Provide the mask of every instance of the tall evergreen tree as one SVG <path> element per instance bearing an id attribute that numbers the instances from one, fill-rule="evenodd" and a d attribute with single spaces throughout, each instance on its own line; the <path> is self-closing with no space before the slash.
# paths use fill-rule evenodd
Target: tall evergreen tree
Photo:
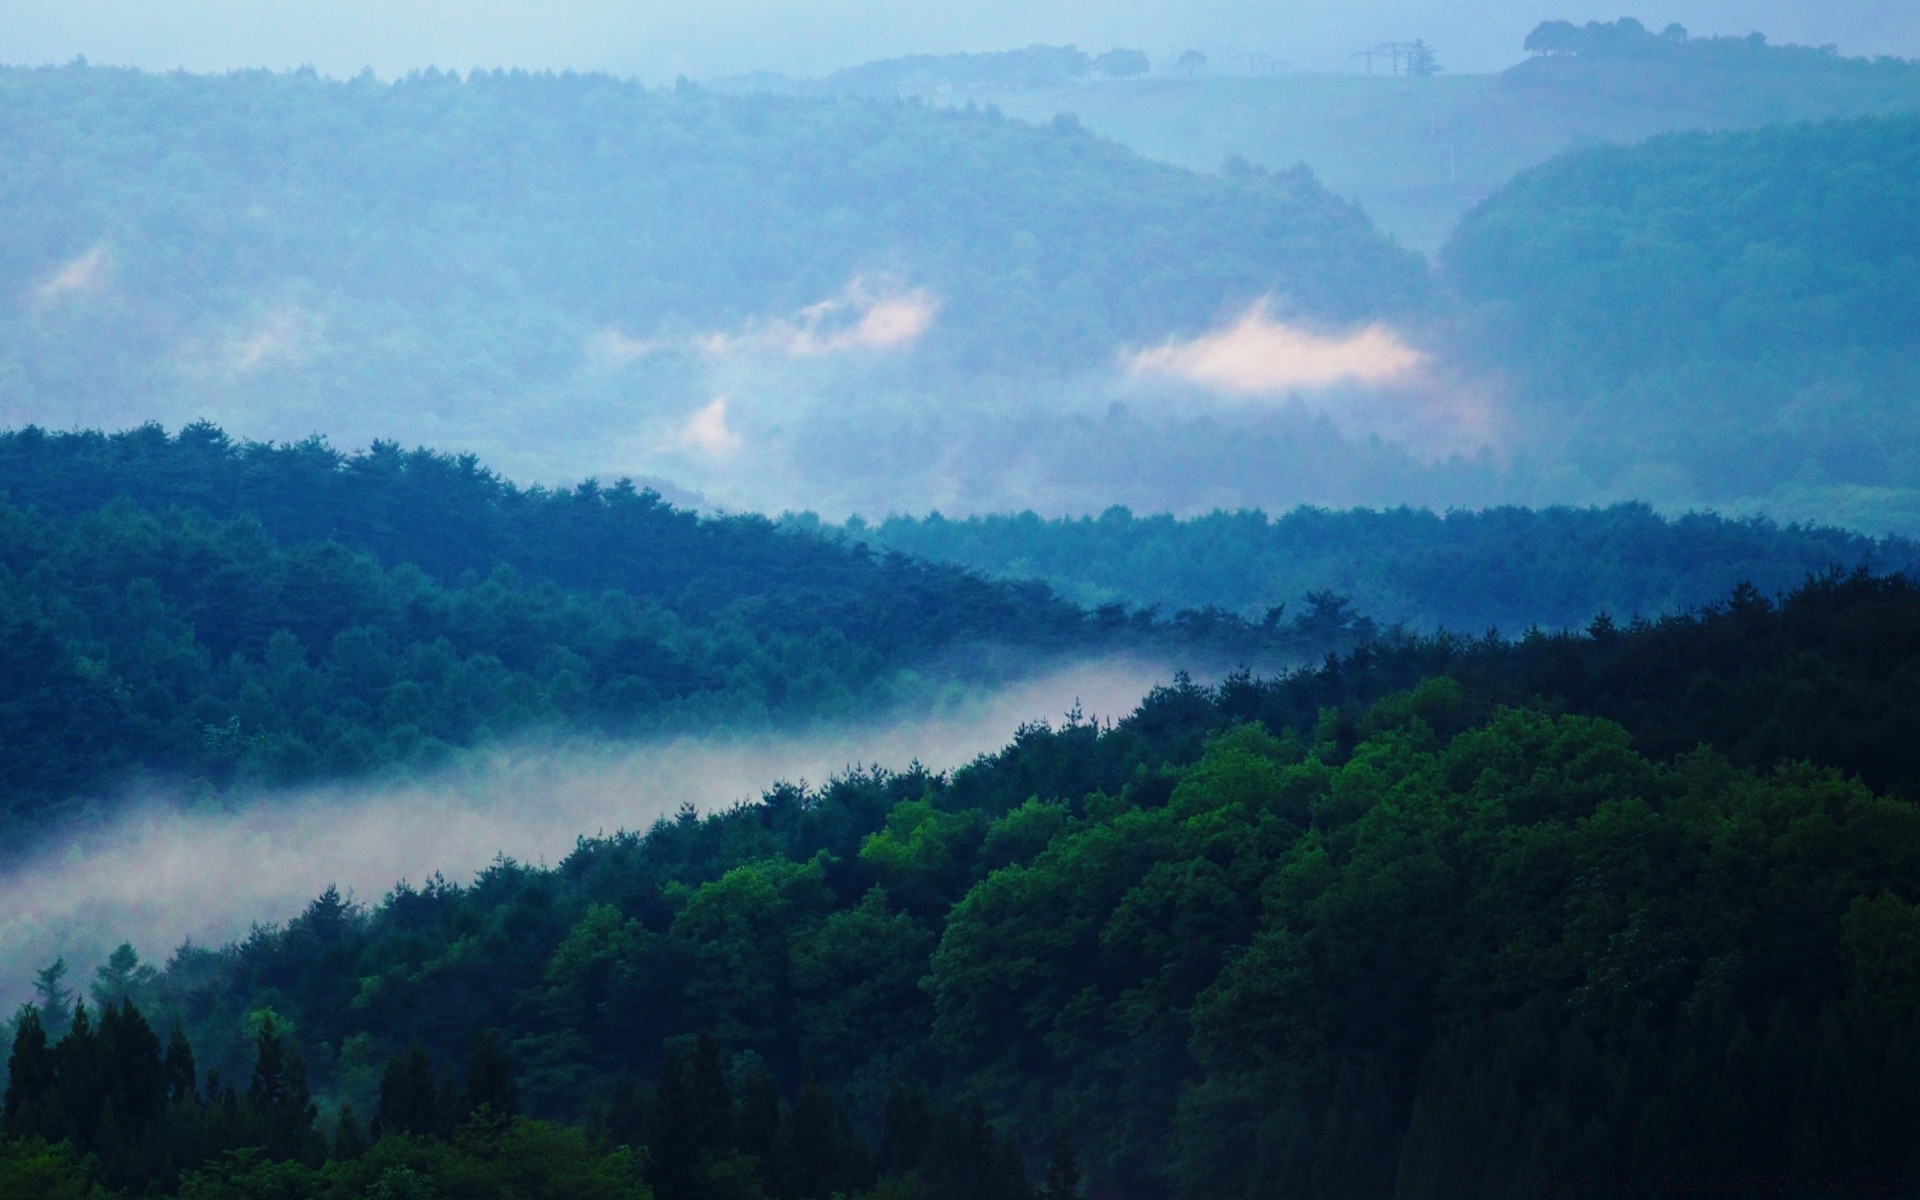
<path id="1" fill-rule="evenodd" d="M 108 1007 L 133 998 L 137 989 L 152 979 L 155 973 L 152 968 L 141 964 L 138 956 L 130 944 L 123 942 L 96 971 L 95 978 L 89 989 L 96 1008 L 104 1012 Z"/>
<path id="2" fill-rule="evenodd" d="M 517 1089 L 511 1077 L 511 1066 L 506 1050 L 493 1030 L 485 1028 L 476 1034 L 468 1067 L 466 1092 L 461 1102 L 462 1117 L 471 1117 L 484 1111 L 496 1118 L 510 1118 L 517 1113 Z"/>
<path id="3" fill-rule="evenodd" d="M 54 1090 L 55 1080 L 54 1056 L 38 1009 L 30 1005 L 22 1008 L 8 1062 L 8 1080 L 0 1113 L 0 1131 L 9 1137 L 19 1139 L 42 1133 L 43 1108 Z"/>
<path id="4" fill-rule="evenodd" d="M 374 1137 L 396 1134 L 431 1136 L 440 1133 L 443 1127 L 430 1059 L 418 1040 L 410 1043 L 403 1053 L 390 1060 L 383 1074 L 379 1089 L 379 1104 L 373 1126 Z"/>
<path id="5" fill-rule="evenodd" d="M 58 1038 L 64 1034 L 72 1017 L 71 1006 L 74 996 L 73 991 L 63 984 L 69 968 L 62 956 L 35 973 L 34 985 L 40 1017 L 49 1037 Z"/>
<path id="6" fill-rule="evenodd" d="M 168 1100 L 175 1102 L 197 1102 L 199 1098 L 195 1063 L 192 1049 L 182 1028 L 176 1023 L 171 1030 L 163 1063 L 167 1086 Z"/>

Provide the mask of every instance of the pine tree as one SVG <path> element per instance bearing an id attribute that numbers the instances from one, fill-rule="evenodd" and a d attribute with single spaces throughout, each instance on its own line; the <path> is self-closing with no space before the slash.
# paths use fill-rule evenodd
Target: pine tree
<path id="1" fill-rule="evenodd" d="M 281 1043 L 272 1015 L 268 1014 L 263 1020 L 256 1041 L 256 1058 L 248 1098 L 257 1112 L 265 1113 L 278 1108 L 285 1093 L 286 1081 L 286 1065 Z"/>
<path id="2" fill-rule="evenodd" d="M 173 1102 L 197 1102 L 199 1098 L 195 1063 L 191 1047 L 181 1027 L 176 1023 L 171 1031 L 163 1063 L 168 1099 Z"/>
<path id="3" fill-rule="evenodd" d="M 44 1107 L 55 1087 L 55 1067 L 54 1058 L 38 1009 L 30 1005 L 22 1009 L 8 1062 L 8 1080 L 0 1113 L 0 1132 L 17 1140 L 45 1132 L 42 1125 Z"/>
<path id="4" fill-rule="evenodd" d="M 97 1039 L 84 1003 L 75 1001 L 69 1029 L 54 1048 L 55 1086 L 49 1139 L 68 1138 L 81 1150 L 90 1150 L 101 1113 L 98 1082 L 99 1072 Z"/>
<path id="5" fill-rule="evenodd" d="M 368 1149 L 368 1141 L 350 1102 L 343 1102 L 340 1107 L 328 1156 L 335 1161 L 350 1161 L 358 1158 Z"/>
<path id="6" fill-rule="evenodd" d="M 414 1040 L 402 1054 L 389 1061 L 380 1082 L 379 1103 L 373 1128 L 375 1138 L 395 1134 L 432 1137 L 441 1131 L 440 1114 L 430 1061 L 424 1048 Z"/>
<path id="7" fill-rule="evenodd" d="M 699 1193 L 701 1165 L 731 1150 L 731 1096 L 722 1065 L 717 1041 L 708 1034 L 701 1034 L 691 1054 L 681 1045 L 670 1047 L 664 1061 L 654 1107 L 657 1118 L 650 1146 L 655 1190 L 663 1200 L 683 1200 Z"/>
<path id="8" fill-rule="evenodd" d="M 139 988 L 151 981 L 155 974 L 153 968 L 141 965 L 137 954 L 129 943 L 122 943 L 96 971 L 95 979 L 90 988 L 90 993 L 96 1007 L 104 1012 L 108 1007 L 131 999 Z"/>
<path id="9" fill-rule="evenodd" d="M 71 1021 L 72 990 L 63 985 L 68 969 L 63 956 L 35 973 L 34 988 L 38 998 L 37 1005 L 41 1021 L 49 1037 L 57 1038 L 63 1035 Z"/>
<path id="10" fill-rule="evenodd" d="M 484 1029 L 476 1035 L 468 1067 L 466 1092 L 461 1103 L 461 1115 L 465 1120 L 485 1111 L 495 1118 L 511 1118 L 517 1111 L 517 1089 L 511 1077 L 511 1065 L 506 1051 L 493 1031 Z"/>
<path id="11" fill-rule="evenodd" d="M 1078 1200 L 1081 1190 L 1080 1172 L 1071 1138 L 1063 1133 L 1055 1138 L 1044 1184 L 1039 1194 L 1041 1200 Z"/>

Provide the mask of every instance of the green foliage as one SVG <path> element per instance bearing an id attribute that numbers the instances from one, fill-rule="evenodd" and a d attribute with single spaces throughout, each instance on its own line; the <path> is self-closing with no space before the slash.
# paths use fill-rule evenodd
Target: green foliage
<path id="1" fill-rule="evenodd" d="M 1907 1125 L 1920 1079 L 1920 817 L 1911 737 L 1920 589 L 1903 580 L 1823 579 L 1776 606 L 1747 591 L 1697 616 L 1508 642 L 1431 639 L 1376 645 L 1283 678 L 1164 688 L 1116 726 L 1029 727 L 1006 749 L 951 774 L 857 772 L 818 789 L 775 788 L 763 803 L 588 842 L 554 869 L 499 863 L 468 887 L 401 888 L 365 912 L 324 900 L 297 921 L 142 984 L 151 1012 L 186 1019 L 217 1058 L 221 1029 L 269 1006 L 295 1022 L 323 1094 L 366 1045 L 386 1048 L 379 1146 L 219 1159 L 268 1141 L 256 1098 L 174 1100 L 168 1112 L 237 1113 L 253 1142 L 198 1135 L 193 1186 L 324 1187 L 412 1187 L 473 1141 L 517 1126 L 470 1099 L 505 1082 L 535 1118 L 586 1119 L 596 1147 L 641 1148 L 660 1200 L 719 1195 L 814 1200 L 830 1193 L 1022 1198 L 1050 1146 L 1047 1188 L 1203 1197 L 1506 1195 L 1543 1176 L 1901 1177 L 1919 1167 Z M 63 1121 L 91 1111 L 60 1078 L 83 1055 L 56 1047 L 50 1093 L 32 1020 L 21 1021 L 10 1114 L 59 1095 Z M 136 1038 L 140 1085 L 160 1096 L 170 1073 L 153 1041 Z M 332 930 L 327 970 L 314 969 L 315 922 Z M 257 1078 L 270 1062 L 264 1022 L 252 1056 Z"/>
<path id="2" fill-rule="evenodd" d="M 1300 627 L 1316 592 L 1348 596 L 1358 611 L 1382 622 L 1469 632 L 1581 627 L 1604 611 L 1623 618 L 1678 613 L 1719 599 L 1741 583 L 1781 593 L 1832 567 L 1911 572 L 1920 565 L 1920 547 L 1905 538 L 1877 540 L 1826 527 L 1778 526 L 1764 519 L 1730 520 L 1706 513 L 1665 519 L 1642 504 L 1598 509 L 1497 509 L 1466 511 L 1298 509 L 1274 518 L 1257 511 L 1215 512 L 1200 517 L 1138 516 L 1118 506 L 1094 517 L 1044 519 L 1033 513 L 964 518 L 892 516 L 874 526 L 858 521 L 830 529 L 871 546 L 963 566 L 1004 579 L 1041 579 L 1062 595 L 1085 605 L 1120 604 L 1185 609 L 1216 607 L 1247 617 Z M 794 528 L 819 528 L 805 517 L 787 519 Z"/>
<path id="3" fill-rule="evenodd" d="M 30 1139 L 18 1141 L 0 1140 L 0 1195 L 28 1200 L 109 1200 L 109 1195 L 76 1164 L 65 1145 L 50 1146 L 43 1141 Z"/>
<path id="4" fill-rule="evenodd" d="M 1523 175 L 1464 220 L 1444 254 L 1447 278 L 1478 311 L 1480 355 L 1516 376 L 1526 396 L 1526 420 L 1543 428 L 1547 453 L 1564 453 L 1599 487 L 1628 488 L 1671 501 L 1765 495 L 1780 486 L 1912 485 L 1920 470 L 1912 455 L 1915 327 L 1910 315 L 1920 307 L 1920 272 L 1911 249 L 1920 231 L 1920 118 L 1904 115 L 1736 132 L 1676 135 L 1573 154 Z"/>
<path id="5" fill-rule="evenodd" d="M 201 424 L 170 438 L 154 427 L 110 437 L 25 430 L 0 437 L 0 725 L 0 830 L 34 830 L 149 773 L 222 787 L 430 767 L 453 750 L 530 729 L 630 732 L 833 718 L 1032 668 L 1036 656 L 1155 646 L 1210 659 L 1282 656 L 1353 644 L 1367 628 L 1269 629 L 1215 613 L 1164 622 L 1145 612 L 1095 617 L 1037 585 L 990 582 L 962 569 L 830 542 L 753 517 L 698 518 L 630 485 L 521 491 L 464 459 L 381 446 L 348 458 L 315 441 L 288 447 L 233 443 Z M 109 966 L 101 995 L 119 996 L 136 981 Z M 58 979 L 41 998 L 51 1025 L 61 1021 Z"/>

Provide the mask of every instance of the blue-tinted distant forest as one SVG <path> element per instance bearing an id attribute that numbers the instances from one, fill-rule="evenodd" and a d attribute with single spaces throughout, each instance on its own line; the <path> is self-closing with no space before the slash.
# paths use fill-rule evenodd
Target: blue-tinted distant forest
<path id="1" fill-rule="evenodd" d="M 1914 572 L 1920 565 L 1920 545 L 1904 539 L 1872 539 L 1834 528 L 1780 526 L 1764 519 L 1732 520 L 1705 513 L 1666 519 L 1642 504 L 1602 509 L 1497 509 L 1449 512 L 1298 509 L 1273 519 L 1260 512 L 1220 512 L 1185 520 L 1112 509 L 1096 518 L 1046 520 L 1030 513 L 957 519 L 897 517 L 830 528 L 840 535 L 884 549 L 952 563 L 1004 578 L 1042 579 L 1062 595 L 1083 604 L 1157 605 L 1172 610 L 1213 605 L 1253 617 L 1316 592 L 1338 592 L 1381 623 L 1460 632 L 1580 627 L 1604 612 L 1618 619 L 1671 614 L 1713 602 L 1742 582 L 1779 594 L 1830 568 Z M 807 518 L 788 518 L 796 527 L 818 527 Z"/>
<path id="2" fill-rule="evenodd" d="M 0 872 L 35 855 L 83 862 L 143 779 L 185 787 L 207 821 L 300 783 L 426 771 L 461 751 L 548 729 L 605 737 L 868 719 L 892 705 L 1115 651 L 1218 668 L 1211 685 L 1174 672 L 1122 721 L 1030 724 L 958 770 L 875 766 L 580 841 L 553 866 L 500 857 L 474 878 L 396 880 L 377 897 L 328 890 L 228 945 L 122 946 L 103 962 L 47 961 L 1 1029 L 0 1196 L 53 1200 L 1432 1200 L 1665 1187 L 1690 1195 L 1909 1195 L 1920 1159 L 1920 544 L 1829 526 L 1658 512 L 1723 498 L 1887 516 L 1920 491 L 1920 116 L 1698 132 L 1576 151 L 1525 174 L 1475 210 L 1430 265 L 1300 169 L 1188 172 L 1148 161 L 1079 127 L 892 100 L 650 90 L 601 76 L 152 75 L 75 66 L 0 75 L 0 411 L 0 663 Z M 523 483 L 462 440 L 613 444 L 647 406 L 699 404 L 695 447 L 716 458 L 775 442 L 827 479 L 856 469 L 906 490 L 909 434 L 927 475 L 986 464 L 1044 492 L 1067 475 L 1114 501 L 1143 480 L 1190 499 L 1237 487 L 1476 487 L 1462 508 L 1222 507 L 1208 515 L 784 517 L 694 511 L 637 482 Z M 1495 406 L 1502 443 L 1448 459 L 1333 424 L 1341 393 L 1239 408 L 1181 389 L 1058 414 L 1035 406 L 1114 374 L 1120 349 L 1203 332 L 1264 296 L 1273 315 L 1326 340 L 1378 324 L 1426 356 L 1430 378 Z M 1758 93 L 1798 81 L 1900 83 L 1914 67 L 1619 22 L 1542 25 L 1514 79 L 1665 88 L 1738 75 Z M 799 359 L 892 343 L 904 320 L 915 349 L 886 373 L 789 372 L 783 393 L 855 415 L 810 444 L 797 403 L 734 426 L 754 377 L 688 372 L 756 338 Z M 374 440 L 233 436 L 200 412 L 403 425 Z M 1099 66 L 1039 51 L 912 61 L 895 73 Z M 1590 507 L 1482 506 L 1572 496 Z"/>

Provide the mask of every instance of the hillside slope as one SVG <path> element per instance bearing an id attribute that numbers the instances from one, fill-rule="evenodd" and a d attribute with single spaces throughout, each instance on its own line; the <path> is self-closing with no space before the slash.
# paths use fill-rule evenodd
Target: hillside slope
<path id="1" fill-rule="evenodd" d="M 584 842 L 557 868 L 499 862 L 470 885 L 401 886 L 367 909 L 329 890 L 291 920 L 222 950 L 186 946 L 158 973 L 126 947 L 94 976 L 91 1003 L 116 1005 L 98 1033 L 75 1017 L 54 974 L 46 1016 L 19 1019 L 4 1150 L 48 1154 L 32 1137 L 73 1140 L 57 1164 L 124 1185 L 203 1196 L 347 1197 L 387 1171 L 486 1179 L 556 1134 L 507 1113 L 582 1123 L 574 1142 L 548 1146 L 549 1170 L 641 1172 L 659 1200 L 829 1197 L 1030 1200 L 1078 1193 L 1187 1200 L 1294 1195 L 1322 1200 L 1520 1194 L 1539 1177 L 1801 1179 L 1819 1184 L 1899 1179 L 1920 1165 L 1908 1128 L 1920 1062 L 1910 1002 L 1920 941 L 1920 760 L 1913 745 L 1920 592 L 1907 580 L 1823 580 L 1776 606 L 1745 593 L 1698 617 L 1518 642 L 1424 640 L 1277 679 L 1161 689 L 1118 726 L 1027 727 L 1006 749 L 949 775 L 863 770 L 818 789 L 774 786 L 759 803 Z M 257 1080 L 249 1095 L 202 1093 L 191 1068 L 166 1073 L 149 1021 L 181 1029 L 164 1061 Z M 93 1121 L 103 1094 L 121 1098 L 126 1122 Z"/>
<path id="2" fill-rule="evenodd" d="M 996 583 L 959 568 L 781 529 L 759 516 L 700 518 L 626 482 L 554 492 L 512 486 L 472 461 L 386 445 L 349 457 L 315 441 L 286 447 L 236 442 L 201 424 L 170 438 L 153 426 L 121 435 L 0 433 L 0 857 L 60 820 L 118 804 L 145 778 L 192 789 L 333 779 L 434 764 L 458 748 L 549 730 L 623 734 L 750 729 L 870 717 L 958 686 L 999 683 L 1061 658 L 1129 650 L 1200 666 L 1296 659 L 1355 642 L 1371 627 L 1348 609 L 1331 622 L 1246 622 L 1219 611 L 1159 617 L 1118 607 L 1090 613 L 1035 583 Z"/>
<path id="3" fill-rule="evenodd" d="M 1906 61 L 1851 59 L 1804 47 L 1754 45 L 1746 39 L 1693 39 L 1679 47 L 1649 34 L 1650 49 L 1631 39 L 1626 46 L 1536 57 L 1498 75 L 1392 76 L 1383 62 L 1378 75 L 1235 75 L 1236 64 L 1221 61 L 1190 79 L 1172 73 L 1139 79 L 1093 80 L 1047 89 L 998 89 L 967 95 L 1033 121 L 1069 111 L 1097 132 L 1154 158 L 1209 172 L 1233 155 L 1278 168 L 1304 162 L 1337 194 L 1356 199 L 1379 226 L 1410 247 L 1435 254 L 1462 215 L 1521 171 L 1595 142 L 1630 142 L 1681 129 L 1724 129 L 1903 110 L 1920 107 L 1920 68 Z"/>
<path id="4" fill-rule="evenodd" d="M 1834 496 L 1872 487 L 1910 494 L 1919 483 L 1916 352 L 1920 344 L 1920 116 L 1897 116 L 1657 138 L 1638 146 L 1589 149 L 1526 173 L 1464 220 L 1444 254 L 1446 277 L 1474 311 L 1477 361 L 1514 383 L 1515 423 L 1539 454 L 1571 462 L 1594 490 L 1675 502 Z"/>
<path id="5" fill-rule="evenodd" d="M 1621 620 L 1671 614 L 1709 603 L 1743 582 L 1776 595 L 1832 568 L 1920 572 L 1920 545 L 1901 539 L 1878 540 L 1832 528 L 1781 527 L 1764 520 L 1731 520 L 1707 513 L 1666 519 L 1642 504 L 1603 509 L 1363 510 L 1298 509 L 1272 518 L 1258 511 L 1223 512 L 1181 520 L 1167 515 L 1138 516 L 1116 507 L 1095 518 L 1043 519 L 1032 513 L 951 519 L 936 514 L 841 527 L 842 533 L 875 547 L 953 563 L 1006 579 L 1037 578 L 1078 603 L 1160 604 L 1172 610 L 1213 605 L 1252 616 L 1326 590 L 1349 596 L 1359 610 L 1384 623 L 1467 632 L 1581 627 L 1604 611 Z"/>
<path id="6" fill-rule="evenodd" d="M 103 426 L 212 417 L 241 435 L 287 439 L 320 432 L 347 446 L 384 436 L 482 452 L 523 479 L 721 468 L 743 447 L 789 446 L 798 471 L 822 471 L 806 404 L 837 410 L 904 393 L 970 403 L 1020 382 L 1112 368 L 1123 348 L 1199 331 L 1266 294 L 1284 296 L 1297 314 L 1338 325 L 1421 309 L 1431 292 L 1425 269 L 1304 172 L 1207 177 L 1146 159 L 1067 122 L 1028 125 L 994 113 L 834 98 L 729 97 L 690 87 L 657 91 L 605 76 L 425 73 L 389 84 L 292 74 L 160 75 L 77 66 L 0 74 L 0 294 L 0 423 Z"/>

